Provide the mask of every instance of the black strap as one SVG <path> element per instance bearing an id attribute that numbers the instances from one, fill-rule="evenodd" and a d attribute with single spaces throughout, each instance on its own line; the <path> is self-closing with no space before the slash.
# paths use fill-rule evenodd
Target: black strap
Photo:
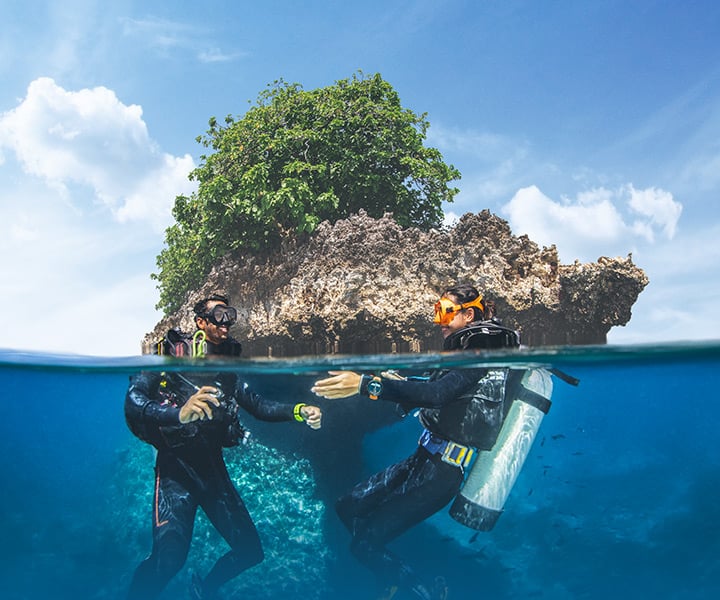
<path id="1" fill-rule="evenodd" d="M 577 386 L 579 385 L 580 380 L 556 368 L 549 368 L 548 371 L 570 385 Z"/>

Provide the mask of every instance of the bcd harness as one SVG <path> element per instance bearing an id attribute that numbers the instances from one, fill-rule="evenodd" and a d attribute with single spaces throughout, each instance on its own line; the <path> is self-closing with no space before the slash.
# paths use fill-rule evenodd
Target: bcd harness
<path id="1" fill-rule="evenodd" d="M 442 438 L 434 434 L 425 428 L 419 439 L 418 444 L 423 447 L 432 455 L 440 455 L 443 462 L 465 469 L 471 463 L 475 453 L 474 449 Z"/>
<path id="2" fill-rule="evenodd" d="M 187 334 L 177 329 L 171 329 L 153 346 L 154 354 L 163 355 L 167 355 L 175 357 L 184 357 L 201 358 L 214 351 L 221 350 L 222 355 L 233 356 L 240 356 L 242 352 L 242 346 L 240 342 L 230 337 L 217 347 L 207 343 L 205 331 L 199 330 L 193 335 Z"/>

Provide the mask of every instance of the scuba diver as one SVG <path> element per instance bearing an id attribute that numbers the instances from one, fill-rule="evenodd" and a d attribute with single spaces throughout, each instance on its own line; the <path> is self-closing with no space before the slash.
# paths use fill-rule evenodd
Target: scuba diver
<path id="1" fill-rule="evenodd" d="M 329 371 L 330 377 L 316 382 L 311 390 L 318 396 L 329 399 L 345 398 L 358 394 L 376 400 L 396 402 L 405 414 L 420 407 L 419 418 L 424 429 L 415 452 L 408 458 L 383 470 L 356 486 L 336 503 L 337 514 L 352 536 L 350 549 L 355 558 L 377 576 L 381 597 L 386 599 L 408 592 L 423 600 L 445 599 L 448 592 L 443 578 L 438 576 L 430 586 L 422 581 L 405 562 L 385 547 L 390 541 L 437 512 L 458 495 L 475 451 L 492 448 L 502 425 L 505 411 L 507 369 L 460 368 L 433 372 L 429 378 L 402 378 L 393 371 L 374 376 L 346 371 Z M 468 284 L 461 284 L 447 289 L 435 306 L 435 322 L 441 327 L 445 350 L 455 350 L 481 346 L 487 348 L 519 347 L 519 337 L 515 331 L 503 327 L 495 317 L 494 302 L 485 302 L 476 288 Z"/>
<path id="2" fill-rule="evenodd" d="M 153 544 L 151 554 L 136 568 L 127 597 L 134 600 L 156 598 L 185 563 L 190 546 L 197 508 L 201 507 L 212 524 L 230 546 L 230 550 L 220 557 L 204 579 L 193 573 L 189 595 L 196 600 L 215 598 L 221 586 L 247 569 L 262 562 L 264 555 L 259 536 L 251 517 L 229 476 L 223 457 L 223 448 L 238 446 L 247 436 L 238 419 L 239 407 L 264 421 L 296 421 L 305 423 L 314 429 L 320 429 L 322 413 L 318 407 L 301 404 L 286 404 L 265 399 L 255 393 L 232 372 L 210 372 L 142 372 L 131 377 L 125 401 L 125 415 L 128 426 L 137 437 L 157 448 L 152 516 Z M 229 328 L 237 321 L 237 312 L 224 294 L 213 294 L 194 305 L 197 332 L 191 339 L 175 332 L 164 339 L 160 347 L 169 354 L 220 357 L 240 355 L 241 345 L 229 335 Z"/>

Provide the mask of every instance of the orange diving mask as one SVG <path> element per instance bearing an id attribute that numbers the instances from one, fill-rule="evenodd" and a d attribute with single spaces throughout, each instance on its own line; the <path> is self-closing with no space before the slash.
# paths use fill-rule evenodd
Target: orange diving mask
<path id="1" fill-rule="evenodd" d="M 462 304 L 456 304 L 446 297 L 441 298 L 434 306 L 435 314 L 434 323 L 447 327 L 454 318 L 456 313 L 462 310 L 475 307 L 484 313 L 484 307 L 482 303 L 482 296 L 478 296 L 477 298 L 469 302 Z"/>

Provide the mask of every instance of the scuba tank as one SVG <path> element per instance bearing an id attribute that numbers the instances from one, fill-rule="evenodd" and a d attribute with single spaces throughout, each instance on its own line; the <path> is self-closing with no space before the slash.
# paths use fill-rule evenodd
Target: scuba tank
<path id="1" fill-rule="evenodd" d="M 508 496 L 527 457 L 543 418 L 549 410 L 553 384 L 549 371 L 541 368 L 525 370 L 516 392 L 509 390 L 509 396 L 504 399 L 510 406 L 494 445 L 489 451 L 478 451 L 476 459 L 465 482 L 450 509 L 451 517 L 465 526 L 482 531 L 488 531 L 493 528 L 501 513 Z"/>

